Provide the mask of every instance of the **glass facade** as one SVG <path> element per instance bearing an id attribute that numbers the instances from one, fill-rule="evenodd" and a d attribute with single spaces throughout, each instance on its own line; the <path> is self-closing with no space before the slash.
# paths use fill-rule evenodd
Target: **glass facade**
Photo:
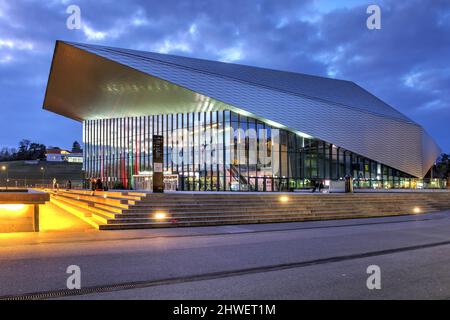
<path id="1" fill-rule="evenodd" d="M 164 135 L 164 174 L 178 176 L 177 190 L 204 191 L 288 191 L 296 189 L 309 188 L 316 180 L 338 180 L 350 174 L 354 179 L 355 187 L 366 188 L 387 188 L 414 187 L 415 180 L 413 177 L 329 143 L 282 129 L 276 128 L 264 122 L 226 110 L 224 111 L 200 112 L 93 120 L 83 121 L 84 159 L 84 168 L 87 178 L 100 178 L 111 188 L 118 187 L 133 188 L 135 176 L 152 173 L 152 135 Z"/>

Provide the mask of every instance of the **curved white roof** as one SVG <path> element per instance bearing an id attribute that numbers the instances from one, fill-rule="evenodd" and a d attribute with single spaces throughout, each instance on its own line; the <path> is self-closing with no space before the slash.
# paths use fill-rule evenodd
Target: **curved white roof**
<path id="1" fill-rule="evenodd" d="M 417 177 L 423 177 L 439 155 L 440 149 L 422 127 L 376 97 L 352 82 L 289 72 L 169 55 L 66 42 L 57 42 L 44 104 L 44 108 L 77 120 L 191 111 L 198 111 L 206 105 L 210 109 L 229 109 L 273 122 L 294 131 L 313 136 Z M 64 76 L 72 74 L 72 82 Z M 65 87 L 71 86 L 70 93 Z"/>

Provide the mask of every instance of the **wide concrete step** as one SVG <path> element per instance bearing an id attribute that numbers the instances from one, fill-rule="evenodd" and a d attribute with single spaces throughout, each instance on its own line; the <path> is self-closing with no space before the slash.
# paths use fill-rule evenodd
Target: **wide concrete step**
<path id="1" fill-rule="evenodd" d="M 342 215 L 338 216 L 334 215 L 328 216 L 322 215 L 324 216 L 313 216 L 291 217 L 287 217 L 265 218 L 261 217 L 255 218 L 249 218 L 234 220 L 226 219 L 204 220 L 191 221 L 193 220 L 170 222 L 155 222 L 111 224 L 103 225 L 100 226 L 100 230 L 114 230 L 137 229 L 156 228 L 179 227 L 209 226 L 216 225 L 231 225 L 244 224 L 267 223 L 297 222 L 304 221 L 330 220 L 331 219 L 343 219 L 364 218 L 368 216 L 364 215 Z M 376 217 L 387 216 L 392 216 L 392 214 L 384 215 L 376 215 Z M 404 215 L 404 213 L 398 213 L 397 215 Z"/>
<path id="2" fill-rule="evenodd" d="M 160 208 L 155 208 L 152 210 L 138 210 L 132 209 L 123 211 L 122 215 L 129 215 L 150 214 L 158 212 L 165 212 L 171 214 L 172 216 L 189 215 L 200 213 L 203 214 L 214 214 L 218 215 L 229 214 L 238 214 L 245 213 L 250 214 L 280 212 L 308 212 L 327 213 L 354 212 L 372 214 L 376 214 L 382 212 L 388 212 L 403 211 L 416 214 L 415 207 L 409 206 L 403 206 L 392 204 L 393 205 L 375 206 L 355 206 L 339 207 L 315 206 L 305 207 L 301 206 L 283 207 L 265 207 L 259 208 L 243 206 L 232 208 L 228 207 L 222 208 L 205 208 L 200 206 L 196 208 L 188 209 L 171 208 L 170 210 L 164 210 Z M 421 206 L 419 210 L 424 212 L 429 211 L 435 211 L 439 208 Z"/>
<path id="3" fill-rule="evenodd" d="M 164 220 L 169 223 L 198 222 L 214 221 L 243 222 L 250 220 L 264 220 L 271 219 L 275 220 L 280 219 L 295 219 L 322 218 L 337 217 L 335 216 L 344 217 L 355 216 L 358 214 L 347 212 L 349 213 L 342 213 L 338 215 L 332 213 L 328 214 L 319 214 L 311 213 L 307 214 L 303 213 L 288 213 L 284 213 L 250 214 L 231 215 L 225 214 L 220 215 L 194 214 L 187 216 L 172 216 Z M 124 218 L 120 217 L 112 220 L 108 220 L 108 224 L 142 223 L 153 222 L 157 221 L 157 219 L 151 218 Z M 364 213 L 360 213 L 362 216 Z"/>
<path id="4" fill-rule="evenodd" d="M 409 198 L 399 199 L 373 199 L 375 198 L 361 199 L 357 198 L 351 199 L 329 199 L 324 197 L 322 198 L 310 198 L 294 199 L 288 198 L 285 200 L 283 200 L 287 198 L 267 199 L 252 198 L 236 199 L 231 198 L 225 199 L 168 199 L 166 200 L 158 199 L 150 201 L 129 201 L 129 204 L 134 205 L 148 205 L 160 203 L 174 204 L 178 203 L 183 204 L 193 204 L 226 203 L 240 202 L 245 201 L 249 203 L 281 203 L 290 202 L 294 203 L 311 202 L 339 203 L 343 203 L 364 202 L 368 201 L 371 202 L 385 202 L 389 200 L 402 201 L 400 202 L 414 201 L 418 202 L 427 201 L 431 201 L 428 199 L 413 199 Z M 450 199 L 442 199 L 437 202 L 445 201 L 449 203 Z"/>
<path id="5" fill-rule="evenodd" d="M 93 216 L 90 210 L 85 208 L 81 206 L 77 206 L 72 203 L 66 201 L 66 199 L 57 198 L 55 197 L 51 197 L 50 199 L 51 203 L 52 203 L 64 210 L 76 216 L 87 223 L 94 227 L 94 228 L 99 229 L 100 225 L 104 223 Z"/>
<path id="6" fill-rule="evenodd" d="M 172 215 L 187 215 L 199 212 L 207 214 L 223 214 L 259 212 L 263 213 L 268 212 L 332 212 L 336 213 L 349 211 L 356 212 L 360 212 L 375 213 L 379 212 L 400 210 L 412 213 L 435 211 L 441 209 L 434 206 L 427 206 L 401 205 L 394 203 L 393 204 L 381 205 L 376 206 L 370 205 L 334 206 L 276 206 L 272 207 L 268 206 L 260 207 L 244 206 L 230 207 L 208 207 L 198 206 L 190 208 L 170 207 L 155 207 L 143 209 L 143 208 L 136 209 L 135 207 L 122 211 L 122 215 L 129 215 L 152 214 L 158 212 L 168 213 Z"/>
<path id="7" fill-rule="evenodd" d="M 151 201 L 129 201 L 129 204 L 134 205 L 151 205 L 163 203 L 168 204 L 184 204 L 188 205 L 203 204 L 217 204 L 221 203 L 226 204 L 241 203 L 244 201 L 249 204 L 252 203 L 258 203 L 262 204 L 269 203 L 345 203 L 353 203 L 372 202 L 372 203 L 392 201 L 401 202 L 436 202 L 440 203 L 443 202 L 450 203 L 450 198 L 440 199 L 419 199 L 415 198 L 393 199 L 373 199 L 375 198 L 361 199 L 357 198 L 349 199 L 344 198 L 340 199 L 330 199 L 325 197 L 317 198 L 307 197 L 309 198 L 296 199 L 288 198 L 266 199 L 253 198 L 241 199 L 235 199 L 231 198 L 222 200 L 218 199 L 169 199 L 165 200 L 159 199 Z"/>
<path id="8" fill-rule="evenodd" d="M 52 196 L 66 199 L 66 200 L 71 202 L 75 204 L 78 204 L 82 206 L 96 207 L 104 211 L 115 213 L 121 213 L 123 209 L 123 208 L 112 205 L 108 203 L 98 203 L 94 201 L 85 199 L 69 197 L 65 194 L 55 193 L 56 194 L 52 194 Z"/>
<path id="9" fill-rule="evenodd" d="M 259 223 L 337 219 L 400 215 L 432 212 L 450 208 L 450 193 L 352 194 L 248 194 L 241 193 L 231 194 L 153 194 L 137 192 L 97 192 L 93 196 L 89 190 L 77 191 L 70 191 L 64 192 L 52 192 L 52 198 L 62 205 L 71 207 L 79 216 L 92 221 L 99 229 L 110 230 L 123 229 L 234 224 Z M 156 220 L 155 213 L 165 212 L 168 216 L 163 220 Z"/>
<path id="10" fill-rule="evenodd" d="M 198 211 L 211 212 L 230 212 L 253 211 L 263 211 L 272 210 L 281 211 L 285 210 L 289 211 L 296 210 L 321 210 L 330 211 L 328 210 L 336 211 L 354 209 L 365 211 L 369 211 L 376 210 L 381 211 L 389 209 L 402 209 L 416 211 L 416 210 L 423 211 L 438 209 L 442 209 L 442 207 L 434 206 L 416 206 L 404 205 L 406 206 L 398 205 L 389 205 L 383 206 L 340 206 L 339 207 L 333 206 L 299 206 L 279 207 L 275 206 L 253 207 L 249 206 L 233 207 L 216 207 L 214 208 L 201 206 L 193 208 L 164 207 L 140 208 L 132 208 L 116 213 L 146 213 L 163 211 L 161 212 L 184 213 L 189 213 Z"/>
<path id="11" fill-rule="evenodd" d="M 192 214 L 198 212 L 208 213 L 210 214 L 215 213 L 219 214 L 242 213 L 253 213 L 276 212 L 300 212 L 304 213 L 315 212 L 333 212 L 337 213 L 342 212 L 382 212 L 395 210 L 400 211 L 415 213 L 414 207 L 405 207 L 394 205 L 390 206 L 386 206 L 378 208 L 376 207 L 367 208 L 355 207 L 341 207 L 337 208 L 327 207 L 288 207 L 284 208 L 278 207 L 272 208 L 268 207 L 255 209 L 250 207 L 232 208 L 206 208 L 200 207 L 188 210 L 177 208 L 173 208 L 169 210 L 156 209 L 152 210 L 136 210 L 134 209 L 123 211 L 121 215 L 148 214 L 159 212 L 165 212 L 174 215 Z M 430 211 L 436 211 L 436 208 L 432 207 L 421 207 L 419 212 Z"/>
<path id="12" fill-rule="evenodd" d="M 248 211 L 243 210 L 239 211 L 225 212 L 219 211 L 209 212 L 203 211 L 181 212 L 166 212 L 166 215 L 173 218 L 178 217 L 184 217 L 201 216 L 199 215 L 208 216 L 206 215 L 221 217 L 226 215 L 230 216 L 237 215 L 256 215 L 279 214 L 311 214 L 311 210 L 272 210 L 252 211 Z M 162 211 L 154 211 L 156 212 L 134 213 L 128 213 L 118 214 L 114 217 L 119 218 L 134 218 L 153 217 L 157 213 Z"/>
<path id="13" fill-rule="evenodd" d="M 82 216 L 92 218 L 85 222 L 87 222 L 94 226 L 98 228 L 98 224 L 106 224 L 108 220 L 116 218 L 116 213 L 106 210 L 97 208 L 88 203 L 81 201 L 74 201 L 73 199 L 59 196 L 57 195 L 52 195 L 50 199 L 60 204 L 65 204 L 66 211 L 76 214 L 79 218 L 81 214 Z M 73 209 L 71 210 L 67 210 L 68 209 Z"/>
<path id="14" fill-rule="evenodd" d="M 270 210 L 264 211 L 253 211 L 219 212 L 203 212 L 199 211 L 187 213 L 167 213 L 168 217 L 175 219 L 190 219 L 196 217 L 215 217 L 219 219 L 230 216 L 250 216 L 254 217 L 272 215 L 278 216 L 285 215 L 306 215 L 304 216 L 318 215 L 337 216 L 341 214 L 350 215 L 358 215 L 375 216 L 385 214 L 394 215 L 398 213 L 405 214 L 414 214 L 414 211 L 403 209 L 394 208 L 386 210 L 377 210 L 367 211 L 355 209 L 331 210 L 307 210 L 287 211 L 289 210 L 279 211 Z M 115 219 L 141 218 L 146 219 L 155 216 L 151 213 L 142 213 L 140 214 L 126 214 L 116 215 Z M 429 212 L 438 211 L 436 210 L 430 210 Z"/>
<path id="15" fill-rule="evenodd" d="M 95 203 L 100 203 L 108 205 L 115 206 L 123 208 L 128 208 L 129 206 L 128 202 L 129 200 L 113 198 L 100 196 L 82 195 L 75 194 L 73 193 L 61 192 L 52 193 L 55 195 L 63 196 L 67 198 L 72 198 L 72 199 L 89 201 Z"/>
<path id="16" fill-rule="evenodd" d="M 426 199 L 430 198 L 441 199 L 450 199 L 450 194 L 445 193 L 441 195 L 432 193 L 423 195 L 424 194 L 413 193 L 408 194 L 384 194 L 380 195 L 376 194 L 338 194 L 340 195 L 332 194 L 323 194 L 317 195 L 313 194 L 309 195 L 298 195 L 288 194 L 266 195 L 254 194 L 242 195 L 238 194 L 226 195 L 209 195 L 207 196 L 199 194 L 187 196 L 166 194 L 155 196 L 148 196 L 141 199 L 142 202 L 153 201 L 171 201 L 175 200 L 194 201 L 199 200 L 206 201 L 210 200 L 219 201 L 226 201 L 230 199 L 242 200 L 243 199 L 262 199 L 275 200 L 281 197 L 287 197 L 290 199 L 337 199 L 341 200 L 364 199 L 376 199 L 380 200 L 393 199 Z"/>
<path id="17" fill-rule="evenodd" d="M 114 206 L 108 204 L 98 203 L 93 203 L 94 207 L 110 211 L 116 213 L 121 213 L 125 210 L 129 210 L 120 207 Z"/>
<path id="18" fill-rule="evenodd" d="M 77 195 L 80 196 L 82 195 L 87 196 L 106 197 L 115 199 L 128 200 L 139 200 L 146 196 L 146 194 L 144 193 L 138 193 L 130 194 L 129 192 L 109 191 L 95 191 L 93 196 L 92 193 L 94 192 L 91 190 L 78 190 L 74 189 L 68 190 L 60 189 L 58 192 L 60 193 Z"/>
<path id="19" fill-rule="evenodd" d="M 193 215 L 182 217 L 171 217 L 165 220 L 168 222 L 173 223 L 186 221 L 190 222 L 199 221 L 206 221 L 210 220 L 221 221 L 242 221 L 250 219 L 266 219 L 270 218 L 274 219 L 279 218 L 302 218 L 308 215 L 292 213 L 293 214 L 284 213 L 282 214 L 267 214 L 263 215 L 259 214 L 253 215 L 244 214 L 238 215 L 220 215 L 222 216 L 214 215 L 203 215 L 201 216 L 197 215 Z M 158 219 L 150 218 L 117 218 L 109 221 L 108 220 L 108 224 L 135 223 L 154 222 Z"/>
<path id="20" fill-rule="evenodd" d="M 337 207 L 354 206 L 364 207 L 371 206 L 384 206 L 389 205 L 418 206 L 448 205 L 444 203 L 438 203 L 414 201 L 396 201 L 394 202 L 378 201 L 338 202 L 340 201 L 333 202 L 314 201 L 303 201 L 299 202 L 288 202 L 284 203 L 280 202 L 245 202 L 245 207 L 279 207 L 318 206 L 324 207 L 329 206 Z M 168 208 L 192 209 L 197 207 L 212 208 L 242 207 L 244 203 L 235 202 L 226 203 L 216 202 L 212 202 L 204 203 L 200 202 L 194 203 L 187 203 L 179 202 L 173 203 L 163 202 L 148 204 L 140 203 L 129 207 L 129 210 L 138 209 Z"/>

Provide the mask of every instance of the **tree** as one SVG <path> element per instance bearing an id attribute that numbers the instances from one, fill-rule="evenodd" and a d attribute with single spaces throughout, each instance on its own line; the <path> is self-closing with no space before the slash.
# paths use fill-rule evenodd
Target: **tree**
<path id="1" fill-rule="evenodd" d="M 12 148 L 3 147 L 0 151 L 0 161 L 10 161 L 14 160 L 14 155 L 15 157 L 16 150 Z"/>
<path id="2" fill-rule="evenodd" d="M 0 161 L 26 160 L 30 160 L 45 159 L 46 150 L 46 146 L 42 144 L 38 143 L 25 139 L 24 139 L 19 142 L 19 147 L 17 151 L 14 149 L 2 148 L 0 152 Z"/>
<path id="3" fill-rule="evenodd" d="M 42 160 L 45 159 L 46 155 L 46 146 L 42 144 L 32 142 L 29 146 L 27 157 L 30 160 L 34 160 L 38 159 Z"/>
<path id="4" fill-rule="evenodd" d="M 19 148 L 16 154 L 15 158 L 18 160 L 28 160 L 27 158 L 29 146 L 31 142 L 29 141 L 31 140 L 24 139 L 19 142 Z"/>
<path id="5" fill-rule="evenodd" d="M 70 152 L 75 153 L 81 153 L 82 151 L 81 147 L 78 141 L 75 141 L 73 142 L 72 151 Z"/>
<path id="6" fill-rule="evenodd" d="M 446 179 L 450 178 L 450 155 L 448 154 L 442 153 L 444 154 L 441 154 L 436 163 L 436 171 L 437 177 L 444 179 Z"/>

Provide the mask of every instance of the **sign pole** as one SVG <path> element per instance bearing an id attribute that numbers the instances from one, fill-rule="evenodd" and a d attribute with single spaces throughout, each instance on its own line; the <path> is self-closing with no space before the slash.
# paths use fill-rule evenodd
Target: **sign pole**
<path id="1" fill-rule="evenodd" d="M 164 152 L 164 140 L 162 135 L 153 135 L 153 193 L 164 193 L 164 178 L 163 174 Z"/>

